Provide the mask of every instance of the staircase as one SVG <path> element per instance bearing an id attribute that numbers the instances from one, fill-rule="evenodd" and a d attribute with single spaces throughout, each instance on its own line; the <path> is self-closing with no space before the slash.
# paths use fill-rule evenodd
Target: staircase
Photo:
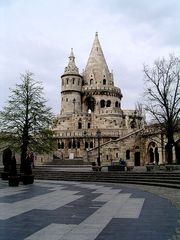
<path id="1" fill-rule="evenodd" d="M 142 184 L 147 185 L 160 186 L 180 189 L 180 172 L 144 172 L 94 172 L 90 170 L 82 171 L 81 169 L 73 170 L 66 169 L 66 170 L 51 168 L 47 166 L 48 167 L 36 167 L 36 169 L 34 169 L 35 179 L 50 180 L 72 181 L 93 182 L 100 182 L 119 183 Z"/>

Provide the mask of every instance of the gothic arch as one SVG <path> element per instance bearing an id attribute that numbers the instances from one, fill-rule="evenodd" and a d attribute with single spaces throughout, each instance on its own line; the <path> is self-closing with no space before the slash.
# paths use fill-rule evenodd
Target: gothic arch
<path id="1" fill-rule="evenodd" d="M 158 164 L 159 162 L 159 150 L 157 144 L 153 141 L 151 141 L 148 146 L 147 153 L 148 159 L 148 163 L 154 163 Z"/>

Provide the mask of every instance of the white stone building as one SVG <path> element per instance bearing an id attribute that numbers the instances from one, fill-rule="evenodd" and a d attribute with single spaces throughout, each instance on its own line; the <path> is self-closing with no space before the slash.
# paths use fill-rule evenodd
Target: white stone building
<path id="1" fill-rule="evenodd" d="M 138 111 L 132 110 L 123 110 L 121 106 L 121 100 L 123 96 L 120 89 L 114 85 L 113 73 L 109 71 L 98 37 L 98 34 L 96 33 L 90 54 L 84 72 L 80 74 L 75 62 L 75 58 L 72 48 L 69 58 L 68 64 L 61 78 L 61 109 L 60 114 L 54 120 L 53 130 L 57 143 L 57 150 L 54 154 L 54 161 L 71 159 L 71 162 L 75 161 L 80 163 L 85 162 L 100 161 L 103 165 L 120 159 L 121 158 L 128 160 L 132 164 L 138 165 L 142 164 L 141 159 L 139 142 L 137 142 L 137 137 L 144 126 L 144 121 L 141 115 L 138 114 Z"/>

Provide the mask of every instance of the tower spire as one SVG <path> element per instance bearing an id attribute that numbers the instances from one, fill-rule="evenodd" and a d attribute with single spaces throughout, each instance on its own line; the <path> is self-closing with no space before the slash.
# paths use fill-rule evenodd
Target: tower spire
<path id="1" fill-rule="evenodd" d="M 73 52 L 73 48 L 71 48 L 71 52 L 70 52 L 68 65 L 69 66 L 65 67 L 64 74 L 68 73 L 72 74 L 71 73 L 79 74 L 79 70 L 76 65 L 75 62 L 75 57 Z"/>
<path id="2" fill-rule="evenodd" d="M 89 78 L 91 78 L 92 72 L 95 78 L 96 82 L 99 82 L 101 78 L 102 79 L 104 78 L 104 74 L 106 77 L 110 75 L 110 73 L 104 56 L 99 40 L 98 36 L 98 32 L 96 32 L 95 35 L 95 37 L 90 54 L 88 60 L 85 70 L 84 77 L 88 79 Z"/>

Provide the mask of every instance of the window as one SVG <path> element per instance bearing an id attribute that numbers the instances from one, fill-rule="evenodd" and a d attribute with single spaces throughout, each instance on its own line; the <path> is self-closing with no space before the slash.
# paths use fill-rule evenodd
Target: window
<path id="1" fill-rule="evenodd" d="M 93 83 L 93 79 L 91 77 L 90 81 L 90 85 L 94 84 Z"/>
<path id="2" fill-rule="evenodd" d="M 105 106 L 105 100 L 101 100 L 100 103 L 101 108 L 104 108 Z"/>
<path id="3" fill-rule="evenodd" d="M 68 86 L 69 78 L 66 78 L 66 82 Z"/>
<path id="4" fill-rule="evenodd" d="M 130 159 L 130 150 L 126 150 L 126 158 L 127 160 Z"/>
<path id="5" fill-rule="evenodd" d="M 93 148 L 93 142 L 91 140 L 90 144 L 90 148 Z"/>
<path id="6" fill-rule="evenodd" d="M 108 100 L 106 106 L 109 107 L 111 106 L 111 102 L 112 101 Z"/>
<path id="7" fill-rule="evenodd" d="M 118 105 L 118 101 L 115 102 L 115 107 L 118 107 L 119 103 Z"/>
<path id="8" fill-rule="evenodd" d="M 106 79 L 103 79 L 103 85 L 106 85 Z"/>
<path id="9" fill-rule="evenodd" d="M 88 122 L 88 128 L 92 127 L 91 126 L 90 122 L 89 124 Z"/>
<path id="10" fill-rule="evenodd" d="M 64 142 L 61 143 L 61 148 L 64 149 Z"/>
<path id="11" fill-rule="evenodd" d="M 73 85 L 75 82 L 75 78 L 71 79 L 73 80 Z"/>
<path id="12" fill-rule="evenodd" d="M 58 140 L 58 149 L 60 149 L 61 148 L 60 143 Z"/>
<path id="13" fill-rule="evenodd" d="M 70 149 L 72 145 L 70 140 L 69 142 L 68 147 Z"/>
<path id="14" fill-rule="evenodd" d="M 89 96 L 86 100 L 87 110 L 91 110 L 91 112 L 94 112 L 95 103 L 95 99 L 91 96 Z"/>
<path id="15" fill-rule="evenodd" d="M 88 147 L 88 142 L 85 142 L 85 149 L 89 148 Z"/>
<path id="16" fill-rule="evenodd" d="M 64 79 L 62 79 L 62 87 L 64 84 Z"/>
<path id="17" fill-rule="evenodd" d="M 82 129 L 82 122 L 79 121 L 78 124 L 78 129 Z"/>

